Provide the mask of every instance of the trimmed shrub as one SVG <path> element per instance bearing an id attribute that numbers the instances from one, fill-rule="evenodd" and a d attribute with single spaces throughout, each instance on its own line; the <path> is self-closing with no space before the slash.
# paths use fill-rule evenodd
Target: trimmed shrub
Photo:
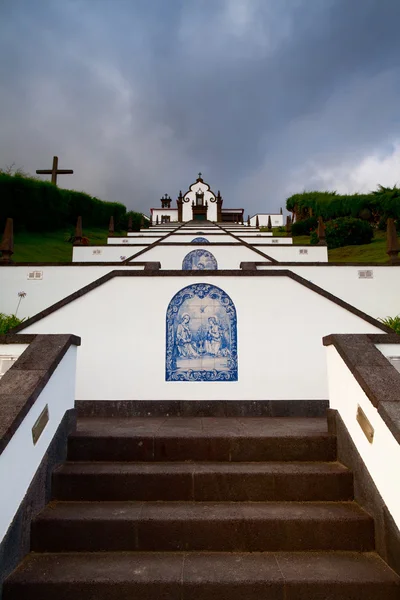
<path id="1" fill-rule="evenodd" d="M 294 236 L 305 235 L 309 235 L 311 231 L 312 231 L 318 226 L 318 221 L 316 217 L 309 217 L 309 218 L 294 222 L 292 225 L 292 235 Z"/>
<path id="2" fill-rule="evenodd" d="M 142 214 L 133 211 L 129 211 L 122 217 L 120 229 L 123 230 L 127 230 L 128 224 L 129 216 L 132 216 L 132 227 L 133 231 L 139 231 L 141 227 L 142 218 L 143 218 Z M 149 228 L 149 222 L 147 219 L 143 219 L 143 228 Z"/>
<path id="3" fill-rule="evenodd" d="M 115 202 L 105 202 L 82 192 L 59 188 L 50 183 L 19 174 L 11 175 L 0 171 L 0 232 L 4 226 L 6 217 L 14 218 L 15 231 L 23 229 L 29 231 L 52 231 L 70 225 L 75 225 L 78 216 L 82 216 L 84 227 L 92 226 L 107 227 L 110 217 L 114 216 L 116 229 L 126 214 L 126 208 L 123 204 Z"/>
<path id="4" fill-rule="evenodd" d="M 289 197 L 286 202 L 286 209 L 295 214 L 298 221 L 307 219 L 310 215 L 321 216 L 327 221 L 341 217 L 350 217 L 362 219 L 378 225 L 381 219 L 386 223 L 387 217 L 400 220 L 400 187 L 386 188 L 379 185 L 377 190 L 368 194 L 339 195 L 334 191 L 306 191 Z"/>
<path id="5" fill-rule="evenodd" d="M 356 245 L 367 244 L 371 242 L 373 238 L 373 230 L 371 225 L 367 222 L 362 220 L 349 217 L 345 217 L 332 220 L 325 224 L 326 230 L 326 240 L 328 248 L 331 249 L 351 245 Z M 317 230 L 311 234 L 310 240 L 310 244 L 318 244 Z"/>

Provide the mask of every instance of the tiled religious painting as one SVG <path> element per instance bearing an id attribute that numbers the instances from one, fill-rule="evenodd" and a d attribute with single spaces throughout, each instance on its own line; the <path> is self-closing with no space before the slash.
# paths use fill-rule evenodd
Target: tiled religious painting
<path id="1" fill-rule="evenodd" d="M 218 268 L 217 262 L 215 258 L 211 252 L 201 249 L 197 249 L 199 250 L 194 250 L 188 253 L 183 260 L 182 267 L 183 270 L 217 270 Z"/>
<path id="2" fill-rule="evenodd" d="M 202 237 L 196 237 L 198 238 L 194 238 L 191 242 L 192 244 L 196 243 L 209 244 L 210 242 L 206 238 Z"/>
<path id="3" fill-rule="evenodd" d="M 197 283 L 184 288 L 175 295 L 168 306 L 166 320 L 166 381 L 238 381 L 237 331 L 237 319 L 235 307 L 231 299 L 222 289 L 207 283 Z"/>

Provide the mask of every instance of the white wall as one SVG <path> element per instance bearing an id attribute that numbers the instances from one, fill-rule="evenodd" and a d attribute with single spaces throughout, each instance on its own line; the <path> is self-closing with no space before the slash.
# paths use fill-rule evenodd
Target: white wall
<path id="1" fill-rule="evenodd" d="M 293 244 L 293 238 L 277 237 L 260 237 L 260 235 L 254 235 L 252 236 L 240 236 L 240 239 L 248 243 L 253 244 L 274 244 L 274 245 L 278 244 L 289 245 Z"/>
<path id="2" fill-rule="evenodd" d="M 191 185 L 188 192 L 184 195 L 183 202 L 183 222 L 192 221 L 192 201 L 196 202 L 196 192 L 200 191 L 204 193 L 204 203 L 208 202 L 207 220 L 217 222 L 217 207 L 215 195 L 212 192 L 207 184 L 198 181 Z"/>
<path id="3" fill-rule="evenodd" d="M 245 400 L 268 399 L 324 399 L 328 396 L 325 350 L 321 343 L 322 337 L 331 333 L 366 333 L 381 332 L 377 328 L 325 298 L 285 276 L 267 277 L 226 276 L 196 277 L 196 273 L 186 276 L 116 277 L 99 287 L 25 329 L 25 333 L 62 333 L 72 331 L 83 338 L 79 353 L 77 379 L 77 399 L 89 400 L 174 399 L 220 399 Z M 236 307 L 238 324 L 238 362 L 239 380 L 235 382 L 165 382 L 165 353 L 166 311 L 171 298 L 184 287 L 198 282 L 211 284 L 220 287 L 230 296 Z"/>
<path id="4" fill-rule="evenodd" d="M 40 266 L 36 267 L 14 266 L 0 268 L 0 312 L 7 314 L 14 314 L 18 303 L 18 292 L 22 291 L 26 292 L 26 297 L 22 299 L 17 314 L 19 318 L 31 317 L 39 312 L 118 267 L 114 266 L 74 266 Z M 28 273 L 34 270 L 41 272 L 43 277 L 41 280 L 27 280 Z M 121 269 L 129 269 L 141 270 L 145 267 L 125 267 L 121 265 Z"/>
<path id="5" fill-rule="evenodd" d="M 124 237 L 107 237 L 107 244 L 112 245 L 118 245 L 125 244 L 123 245 L 136 244 L 151 244 L 165 236 L 166 234 L 155 235 L 145 234 L 136 234 L 136 236 L 132 236 L 132 235 Z"/>
<path id="6" fill-rule="evenodd" d="M 294 245 L 290 246 L 276 245 L 271 244 L 267 246 L 255 243 L 254 246 L 280 262 L 328 262 L 328 252 L 326 246 L 302 246 Z M 301 250 L 306 250 L 307 254 L 301 253 Z M 261 269 L 263 267 L 257 267 Z"/>
<path id="7" fill-rule="evenodd" d="M 271 266 L 256 267 L 261 270 L 266 269 L 283 268 L 288 269 L 337 296 L 375 318 L 383 318 L 400 314 L 400 267 L 363 265 L 357 266 L 336 265 L 316 266 L 299 265 L 293 266 L 273 266 L 270 262 Z M 359 271 L 372 271 L 373 279 L 359 279 Z"/>
<path id="8" fill-rule="evenodd" d="M 272 239 L 273 235 L 272 232 L 260 232 L 257 230 L 253 231 L 255 232 L 233 232 L 235 236 L 236 235 L 242 239 L 246 241 L 249 241 L 249 243 L 255 242 L 257 239 L 262 238 L 262 239 L 267 238 Z"/>
<path id="9" fill-rule="evenodd" d="M 272 227 L 274 227 L 283 226 L 284 222 L 283 217 L 283 215 L 279 214 L 271 214 L 271 221 Z M 258 214 L 259 222 L 259 226 L 268 226 L 268 220 L 269 214 Z M 253 215 L 255 216 L 251 217 L 250 222 L 251 226 L 255 226 L 256 224 L 257 215 Z"/>
<path id="10" fill-rule="evenodd" d="M 162 243 L 191 243 L 195 238 L 202 237 L 206 238 L 211 244 L 212 242 L 219 243 L 235 243 L 239 244 L 240 240 L 229 235 L 221 232 L 219 233 L 217 232 L 213 234 L 209 233 L 201 234 L 191 233 L 187 234 L 179 233 L 173 234 L 166 238 Z"/>
<path id="11" fill-rule="evenodd" d="M 161 269 L 166 270 L 170 269 L 181 270 L 183 260 L 188 253 L 195 250 L 205 250 L 213 254 L 217 261 L 218 265 L 218 269 L 240 269 L 240 262 L 252 262 L 268 260 L 247 247 L 240 244 L 236 246 L 215 246 L 211 244 L 174 246 L 163 243 L 154 248 L 150 249 L 131 261 L 129 264 L 133 264 L 137 261 L 159 261 L 161 264 Z"/>
<path id="12" fill-rule="evenodd" d="M 106 246 L 75 246 L 73 249 L 73 253 L 72 262 L 119 262 L 123 260 L 120 256 L 127 258 L 147 247 L 145 244 L 132 246 L 127 244 L 126 246 L 116 246 L 112 245 Z"/>
<path id="13" fill-rule="evenodd" d="M 327 346 L 329 393 L 330 407 L 338 411 L 362 459 L 398 528 L 400 528 L 400 479 L 398 475 L 398 465 L 400 465 L 400 446 L 391 433 L 373 405 L 360 386 L 338 353 L 334 346 Z M 357 405 L 361 407 L 374 429 L 374 436 L 372 444 L 368 441 L 356 419 Z"/>
<path id="14" fill-rule="evenodd" d="M 46 386 L 20 425 L 12 438 L 0 456 L 0 478 L 1 500 L 0 523 L 0 542 L 4 537 L 48 448 L 51 441 L 66 411 L 74 407 L 75 395 L 76 347 L 71 346 L 54 372 Z M 47 403 L 49 410 L 49 421 L 35 446 L 32 440 L 32 427 Z"/>

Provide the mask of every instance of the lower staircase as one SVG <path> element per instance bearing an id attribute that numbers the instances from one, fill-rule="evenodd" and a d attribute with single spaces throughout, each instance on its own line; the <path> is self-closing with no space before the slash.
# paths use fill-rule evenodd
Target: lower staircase
<path id="1" fill-rule="evenodd" d="M 91 418 L 79 418 L 77 431 L 69 437 L 68 461 L 57 469 L 53 477 L 53 500 L 32 523 L 31 553 L 5 582 L 3 600 L 234 600 L 400 600 L 400 578 L 375 552 L 373 519 L 353 500 L 353 474 L 336 460 L 336 438 L 328 432 L 326 418 L 141 417 L 133 418 Z"/>

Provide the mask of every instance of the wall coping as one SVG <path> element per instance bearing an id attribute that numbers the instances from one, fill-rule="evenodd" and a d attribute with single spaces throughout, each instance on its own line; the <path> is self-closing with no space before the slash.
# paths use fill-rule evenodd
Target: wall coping
<path id="1" fill-rule="evenodd" d="M 91 266 L 91 267 L 96 266 L 115 266 L 119 267 L 124 266 L 144 266 L 145 268 L 149 265 L 158 264 L 158 261 L 139 261 L 132 263 L 125 264 L 125 262 L 120 260 L 120 261 L 101 262 L 97 261 L 89 262 L 90 261 L 82 262 L 61 262 L 63 263 L 51 262 L 25 263 L 25 262 L 9 264 L 1 264 L 0 262 L 0 267 L 46 267 L 50 266 L 61 267 L 67 267 L 76 266 L 80 267 Z M 124 247 L 126 248 L 126 244 Z"/>
<path id="2" fill-rule="evenodd" d="M 400 444 L 400 374 L 384 355 L 376 348 L 375 344 L 400 344 L 400 336 L 392 333 L 387 335 L 375 334 L 332 334 L 323 338 L 324 346 L 334 346 L 340 356 L 364 392 L 378 412 L 398 443 Z"/>
<path id="3" fill-rule="evenodd" d="M 0 344 L 29 344 L 28 348 L 24 351 L 14 364 L 4 375 L 0 381 L 0 455 L 4 450 L 21 423 L 41 393 L 69 348 L 73 345 L 79 346 L 81 342 L 80 338 L 71 334 L 51 334 L 47 335 L 35 334 L 21 335 L 8 334 L 0 336 Z"/>
<path id="4" fill-rule="evenodd" d="M 301 261 L 297 261 L 285 262 L 281 261 L 278 265 L 287 266 L 305 267 L 310 266 L 319 266 L 326 267 L 324 266 L 347 267 L 352 266 L 360 267 L 366 269 L 370 267 L 400 267 L 400 263 L 396 264 L 388 263 L 368 263 L 348 262 L 344 263 L 340 262 L 322 262 L 324 261 L 317 262 L 309 261 L 311 262 Z M 257 262 L 253 263 L 257 266 L 270 266 L 272 265 L 268 262 L 255 261 Z M 291 247 L 302 247 L 292 244 Z M 284 247 L 284 244 L 279 245 Z M 310 247 L 308 246 L 302 246 L 305 247 Z"/>

